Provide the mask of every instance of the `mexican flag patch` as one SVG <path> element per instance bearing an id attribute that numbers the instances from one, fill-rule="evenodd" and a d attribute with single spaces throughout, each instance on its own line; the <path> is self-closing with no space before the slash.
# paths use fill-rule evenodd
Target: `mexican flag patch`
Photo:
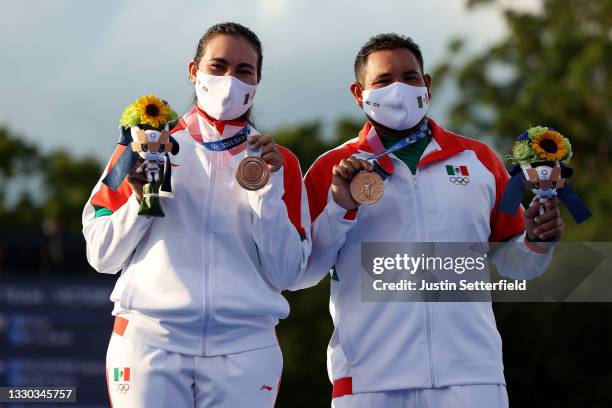
<path id="1" fill-rule="evenodd" d="M 125 367 L 121 368 L 114 368 L 114 380 L 115 382 L 120 381 L 130 381 L 130 368 L 128 367 Z"/>
<path id="2" fill-rule="evenodd" d="M 446 170 L 448 175 L 451 176 L 469 176 L 469 174 L 467 166 L 463 165 L 457 166 L 450 165 L 446 165 Z"/>
<path id="3" fill-rule="evenodd" d="M 428 94 L 426 91 L 422 96 L 417 96 L 417 104 L 419 109 L 421 109 L 426 105 L 428 105 L 429 101 Z"/>

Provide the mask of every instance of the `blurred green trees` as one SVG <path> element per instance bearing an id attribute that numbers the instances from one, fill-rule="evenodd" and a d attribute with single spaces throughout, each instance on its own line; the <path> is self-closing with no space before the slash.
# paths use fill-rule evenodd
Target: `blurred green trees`
<path id="1" fill-rule="evenodd" d="M 276 142 L 286 147 L 296 154 L 300 162 L 302 170 L 305 173 L 320 155 L 329 150 L 336 147 L 346 141 L 357 136 L 363 125 L 362 121 L 346 117 L 338 119 L 335 123 L 334 130 L 332 138 L 325 138 L 322 133 L 322 127 L 320 122 L 316 121 L 279 129 L 272 133 Z"/>
<path id="2" fill-rule="evenodd" d="M 571 140 L 575 152 L 571 164 L 577 171 L 572 181 L 591 208 L 597 221 L 577 226 L 564 213 L 569 225 L 567 238 L 571 240 L 609 240 L 609 226 L 612 222 L 612 166 L 610 162 L 612 142 L 612 43 L 612 0 L 543 0 L 541 13 L 520 11 L 514 3 L 501 0 L 469 0 L 468 7 L 497 7 L 502 8 L 509 34 L 498 43 L 476 55 L 466 55 L 463 51 L 463 40 L 457 39 L 449 43 L 447 60 L 435 69 L 433 74 L 436 87 L 444 80 L 452 80 L 458 91 L 458 99 L 451 109 L 446 125 L 451 129 L 475 138 L 495 137 L 500 152 L 509 152 L 515 137 L 530 126 L 541 125 L 553 127 Z"/>
<path id="3" fill-rule="evenodd" d="M 5 127 L 0 127 L 0 224 L 4 228 L 19 228 L 40 229 L 45 221 L 52 221 L 60 224 L 64 228 L 76 231 L 81 229 L 81 214 L 83 207 L 101 172 L 101 164 L 93 157 L 74 158 L 66 150 L 56 150 L 49 153 L 42 153 L 39 149 Z"/>

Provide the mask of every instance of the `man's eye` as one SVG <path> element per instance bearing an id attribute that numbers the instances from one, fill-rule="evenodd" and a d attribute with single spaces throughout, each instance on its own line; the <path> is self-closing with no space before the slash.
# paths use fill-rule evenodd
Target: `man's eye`
<path id="1" fill-rule="evenodd" d="M 141 148 L 143 152 L 147 152 L 148 150 L 148 146 L 147 144 L 143 144 L 142 143 Z"/>

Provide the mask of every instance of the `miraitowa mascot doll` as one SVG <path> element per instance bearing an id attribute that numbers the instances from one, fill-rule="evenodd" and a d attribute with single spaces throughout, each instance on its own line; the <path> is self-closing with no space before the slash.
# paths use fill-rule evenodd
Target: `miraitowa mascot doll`
<path id="1" fill-rule="evenodd" d="M 553 129 L 547 127 L 537 126 L 529 129 L 519 135 L 512 149 L 512 155 L 505 156 L 515 164 L 510 171 L 511 176 L 500 203 L 500 210 L 510 215 L 515 215 L 527 188 L 530 189 L 539 199 L 541 215 L 545 210 L 545 201 L 557 197 L 562 201 L 577 223 L 581 223 L 590 217 L 591 213 L 578 196 L 567 180 L 574 172 L 567 164 L 572 156 L 572 150 L 569 140 Z"/>
<path id="2" fill-rule="evenodd" d="M 105 185 L 116 191 L 122 182 L 138 160 L 138 156 L 143 159 L 142 163 L 137 167 L 136 172 L 146 174 L 147 183 L 143 185 L 143 196 L 138 215 L 158 217 L 165 217 L 159 199 L 160 193 L 171 193 L 171 165 L 169 153 L 175 156 L 178 152 L 179 146 L 175 139 L 171 137 L 169 131 L 170 125 L 176 122 L 178 117 L 175 111 L 171 109 L 167 102 L 153 95 L 140 97 L 125 109 L 120 119 L 120 139 L 118 143 L 127 147 L 111 171 L 102 181 Z"/>

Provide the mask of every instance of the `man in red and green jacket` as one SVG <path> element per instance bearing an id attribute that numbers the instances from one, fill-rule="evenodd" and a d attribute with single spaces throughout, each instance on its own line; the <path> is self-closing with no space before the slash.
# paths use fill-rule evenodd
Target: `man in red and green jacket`
<path id="1" fill-rule="evenodd" d="M 292 289 L 305 288 L 316 284 L 332 270 L 330 309 L 335 328 L 328 349 L 328 372 L 333 385 L 332 407 L 508 407 L 503 368 L 501 343 L 490 302 L 438 303 L 426 302 L 363 302 L 362 297 L 361 242 L 509 242 L 492 258 L 501 274 L 516 279 L 529 279 L 544 272 L 551 260 L 551 249 L 533 241 L 561 238 L 563 227 L 555 201 L 548 203 L 546 212 L 539 216 L 537 204 L 513 217 L 500 212 L 498 206 L 508 179 L 507 172 L 497 155 L 484 143 L 447 131 L 427 116 L 431 78 L 423 73 L 423 60 L 419 47 L 409 38 L 394 34 L 384 34 L 372 38 L 362 47 L 355 61 L 356 81 L 350 87 L 357 104 L 369 116 L 359 136 L 320 156 L 305 176 L 311 217 L 313 247 L 305 275 Z M 350 181 L 359 170 L 373 168 L 366 158 L 394 147 L 403 139 L 411 142 L 376 161 L 377 172 L 386 175 L 384 195 L 375 205 L 359 205 L 350 194 Z"/>

